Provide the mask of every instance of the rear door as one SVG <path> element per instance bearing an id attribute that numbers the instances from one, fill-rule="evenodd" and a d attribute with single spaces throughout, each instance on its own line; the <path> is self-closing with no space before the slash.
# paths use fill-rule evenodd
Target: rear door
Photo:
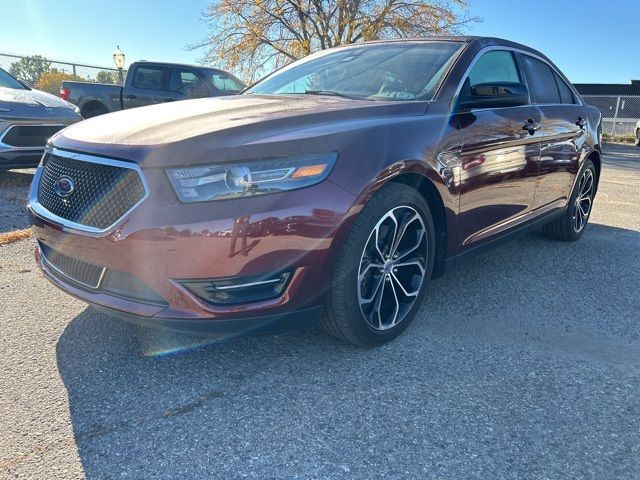
<path id="1" fill-rule="evenodd" d="M 462 134 L 462 149 L 460 169 L 460 208 L 459 237 L 463 247 L 470 247 L 519 225 L 526 220 L 534 198 L 540 153 L 540 143 L 542 139 L 540 110 L 534 105 L 488 109 L 478 109 L 456 115 L 456 120 Z M 494 82 L 524 82 L 523 77 L 514 52 L 507 49 L 491 49 L 477 57 L 461 89 L 469 89 L 476 84 Z"/>
<path id="2" fill-rule="evenodd" d="M 532 100 L 540 109 L 543 115 L 542 123 L 544 137 L 541 148 L 540 168 L 536 193 L 532 208 L 543 213 L 564 207 L 570 195 L 573 181 L 579 167 L 579 158 L 587 140 L 586 125 L 587 114 L 568 84 L 550 65 L 541 59 L 521 52 L 521 57 Z"/>
<path id="3" fill-rule="evenodd" d="M 160 103 L 166 100 L 167 96 L 168 69 L 160 65 L 138 64 L 133 72 L 130 84 L 127 85 L 123 93 L 123 107 L 125 109 Z"/>

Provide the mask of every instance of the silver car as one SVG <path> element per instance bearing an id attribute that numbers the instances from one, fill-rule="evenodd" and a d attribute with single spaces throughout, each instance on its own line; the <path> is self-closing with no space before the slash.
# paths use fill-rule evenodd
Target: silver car
<path id="1" fill-rule="evenodd" d="M 77 108 L 72 104 L 50 94 L 30 88 L 16 79 L 5 71 L 0 68 L 0 171 L 12 168 L 24 168 L 36 166 L 39 162 L 48 139 L 59 130 L 82 119 Z"/>

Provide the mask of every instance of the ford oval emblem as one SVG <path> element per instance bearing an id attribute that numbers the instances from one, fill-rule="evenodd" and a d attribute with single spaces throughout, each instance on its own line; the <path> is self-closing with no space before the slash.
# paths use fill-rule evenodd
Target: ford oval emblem
<path id="1" fill-rule="evenodd" d="M 61 176 L 55 184 L 55 192 L 61 197 L 66 197 L 73 193 L 75 189 L 75 182 L 71 177 L 67 176 Z"/>

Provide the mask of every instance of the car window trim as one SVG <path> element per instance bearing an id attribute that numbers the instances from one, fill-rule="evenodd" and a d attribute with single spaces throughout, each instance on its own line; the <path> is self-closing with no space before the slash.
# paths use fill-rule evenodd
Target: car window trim
<path id="1" fill-rule="evenodd" d="M 575 105 L 576 103 L 576 97 L 573 92 L 573 91 L 569 86 L 567 82 L 554 71 L 554 79 L 558 88 L 560 94 L 561 102 L 562 100 L 562 93 L 560 87 L 559 82 L 561 82 L 568 88 L 571 93 L 571 94 L 573 101 L 569 103 L 562 102 L 563 105 Z"/>
<path id="2" fill-rule="evenodd" d="M 501 107 L 497 109 L 508 108 L 514 108 L 550 106 L 564 106 L 568 105 L 583 106 L 584 102 L 574 87 L 558 69 L 553 66 L 550 62 L 539 55 L 519 48 L 502 45 L 490 45 L 482 48 L 478 51 L 463 73 L 450 104 L 450 111 L 454 114 L 454 107 L 466 80 L 474 66 L 482 55 L 487 52 L 494 50 L 504 50 L 509 51 L 515 54 L 514 58 L 520 71 L 521 77 L 529 90 L 529 104 L 515 107 Z M 569 104 L 535 104 L 532 102 L 528 79 L 527 80 L 526 72 L 518 55 L 528 55 L 545 63 L 565 81 L 573 93 L 577 103 Z M 473 109 L 478 111 L 487 110 L 496 110 L 495 108 L 485 109 Z"/>

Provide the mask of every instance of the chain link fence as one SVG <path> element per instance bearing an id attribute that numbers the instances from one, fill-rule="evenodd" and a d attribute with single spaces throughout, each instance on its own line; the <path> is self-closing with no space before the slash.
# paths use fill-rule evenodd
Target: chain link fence
<path id="1" fill-rule="evenodd" d="M 637 122 L 640 120 L 640 96 L 615 96 L 593 95 L 582 95 L 583 99 L 589 104 L 596 107 L 601 111 L 603 118 L 603 133 L 613 136 L 620 136 L 625 137 L 634 135 Z"/>
<path id="2" fill-rule="evenodd" d="M 126 75 L 126 70 L 119 71 L 114 68 L 55 60 L 38 55 L 24 56 L 0 52 L 0 67 L 31 86 L 58 95 L 61 81 L 68 80 L 121 84 Z"/>

